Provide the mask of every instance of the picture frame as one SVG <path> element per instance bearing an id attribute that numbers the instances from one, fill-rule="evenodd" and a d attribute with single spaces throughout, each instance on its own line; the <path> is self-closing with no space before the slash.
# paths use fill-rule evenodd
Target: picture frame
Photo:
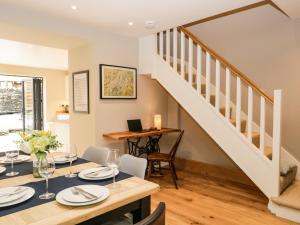
<path id="1" fill-rule="evenodd" d="M 90 109 L 89 90 L 89 70 L 83 70 L 85 71 L 80 71 L 72 73 L 72 79 L 73 99 L 73 111 L 76 113 L 85 113 L 89 114 L 90 113 Z"/>
<path id="2" fill-rule="evenodd" d="M 100 76 L 100 99 L 137 99 L 137 68 L 103 64 L 99 64 Z"/>

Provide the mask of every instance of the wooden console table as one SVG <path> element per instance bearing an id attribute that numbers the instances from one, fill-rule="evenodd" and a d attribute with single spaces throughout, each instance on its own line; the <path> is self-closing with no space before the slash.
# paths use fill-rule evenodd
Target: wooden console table
<path id="1" fill-rule="evenodd" d="M 162 135 L 168 133 L 180 132 L 180 130 L 179 129 L 171 128 L 163 128 L 160 130 L 152 130 L 140 132 L 133 132 L 127 131 L 119 132 L 107 133 L 103 134 L 103 138 L 104 137 L 115 140 L 127 140 L 128 147 L 129 153 L 130 154 L 137 156 L 139 156 L 143 154 L 147 154 L 147 153 L 156 151 L 156 152 L 160 150 L 159 145 L 159 141 Z M 139 145 L 140 142 L 142 137 L 148 137 L 148 141 L 147 141 L 146 145 L 142 146 Z"/>

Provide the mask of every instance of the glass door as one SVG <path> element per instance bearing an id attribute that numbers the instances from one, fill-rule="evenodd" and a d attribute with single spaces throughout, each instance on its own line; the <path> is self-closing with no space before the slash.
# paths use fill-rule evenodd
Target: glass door
<path id="1" fill-rule="evenodd" d="M 43 98 L 42 96 L 43 92 L 43 88 L 42 84 L 43 84 L 42 78 L 32 78 L 34 79 L 24 80 L 23 83 L 23 127 L 24 131 L 37 130 L 42 130 L 43 128 Z"/>

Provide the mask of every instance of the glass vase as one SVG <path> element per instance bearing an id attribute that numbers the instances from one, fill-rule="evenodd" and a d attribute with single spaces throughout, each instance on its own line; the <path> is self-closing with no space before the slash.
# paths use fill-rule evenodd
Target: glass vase
<path id="1" fill-rule="evenodd" d="M 37 156 L 33 154 L 32 157 L 32 164 L 33 162 L 32 173 L 34 178 L 41 178 L 41 175 L 39 173 L 39 168 L 38 170 L 39 163 L 42 159 L 46 157 L 46 155 L 44 156 L 37 157 Z"/>

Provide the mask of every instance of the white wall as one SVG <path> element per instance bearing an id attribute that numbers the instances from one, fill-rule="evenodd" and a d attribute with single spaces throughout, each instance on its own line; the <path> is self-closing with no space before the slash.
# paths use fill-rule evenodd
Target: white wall
<path id="1" fill-rule="evenodd" d="M 283 89 L 283 130 L 282 135 L 283 146 L 300 160 L 300 152 L 298 151 L 300 143 L 299 137 L 300 127 L 300 103 L 297 99 L 300 93 L 299 90 L 300 78 L 299 74 L 300 68 L 299 60 L 300 56 L 300 20 L 292 20 L 269 6 L 261 7 L 194 26 L 189 28 L 198 38 L 230 61 L 234 65 L 235 65 L 263 88 L 268 94 L 273 95 L 273 89 Z"/>
<path id="2" fill-rule="evenodd" d="M 6 64 L 23 66 L 39 68 L 44 68 L 64 70 L 68 70 L 68 54 L 67 50 L 47 47 L 43 46 L 29 44 L 21 42 L 17 42 L 8 40 L 0 39 L 0 64 Z"/>

